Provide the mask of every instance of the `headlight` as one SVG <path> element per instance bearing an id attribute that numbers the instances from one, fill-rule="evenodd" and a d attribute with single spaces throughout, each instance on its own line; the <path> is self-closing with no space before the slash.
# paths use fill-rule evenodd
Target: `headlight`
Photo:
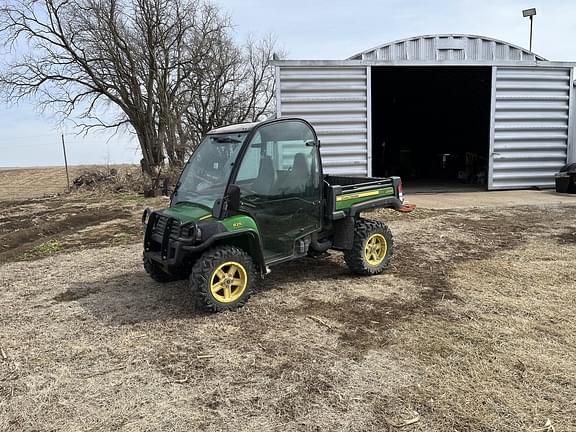
<path id="1" fill-rule="evenodd" d="M 147 225 L 148 222 L 150 217 L 151 211 L 149 208 L 146 208 L 143 213 L 142 217 L 142 221 L 143 225 Z"/>
<path id="2" fill-rule="evenodd" d="M 191 238 L 194 234 L 195 229 L 195 225 L 193 224 L 188 224 L 190 225 L 183 226 L 181 229 L 181 233 L 182 237 L 189 238 Z"/>

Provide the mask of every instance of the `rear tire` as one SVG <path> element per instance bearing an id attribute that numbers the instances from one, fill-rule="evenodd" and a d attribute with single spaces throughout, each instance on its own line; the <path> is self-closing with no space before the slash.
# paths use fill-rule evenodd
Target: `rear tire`
<path id="1" fill-rule="evenodd" d="M 203 253 L 193 265 L 190 277 L 190 285 L 197 304 L 201 308 L 211 312 L 217 312 L 229 310 L 235 310 L 243 306 L 254 292 L 256 277 L 256 271 L 252 258 L 243 250 L 233 246 L 218 246 Z"/>
<path id="2" fill-rule="evenodd" d="M 353 245 L 351 249 L 344 252 L 344 258 L 350 270 L 354 273 L 361 275 L 374 275 L 379 274 L 388 266 L 393 254 L 393 237 L 389 228 L 382 222 L 358 218 L 355 222 Z"/>
<path id="3" fill-rule="evenodd" d="M 149 259 L 145 258 L 144 257 L 143 262 L 144 268 L 150 277 L 157 282 L 162 283 L 166 283 L 175 281 L 179 279 L 179 278 L 173 275 L 167 273 L 160 268 L 156 263 Z"/>

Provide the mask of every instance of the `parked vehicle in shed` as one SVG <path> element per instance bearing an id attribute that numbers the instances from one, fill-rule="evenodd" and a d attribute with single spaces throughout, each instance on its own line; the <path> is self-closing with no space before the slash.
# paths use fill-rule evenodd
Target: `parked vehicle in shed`
<path id="1" fill-rule="evenodd" d="M 555 174 L 555 180 L 556 192 L 563 193 L 569 193 L 576 194 L 576 163 L 570 163 L 572 164 L 567 164 L 560 169 L 558 173 Z"/>
<path id="2" fill-rule="evenodd" d="M 210 311 L 232 310 L 244 305 L 254 290 L 257 275 L 264 277 L 273 266 L 308 255 L 322 254 L 330 249 L 343 251 L 346 263 L 353 272 L 362 275 L 374 275 L 382 272 L 390 261 L 393 251 L 392 233 L 384 223 L 361 218 L 362 212 L 375 208 L 401 209 L 403 205 L 403 190 L 400 177 L 380 178 L 323 176 L 318 140 L 312 125 L 301 119 L 282 118 L 256 123 L 233 125 L 213 130 L 205 137 L 188 162 L 173 193 L 169 208 L 155 212 L 145 211 L 144 266 L 151 277 L 161 282 L 188 277 L 198 303 Z"/>

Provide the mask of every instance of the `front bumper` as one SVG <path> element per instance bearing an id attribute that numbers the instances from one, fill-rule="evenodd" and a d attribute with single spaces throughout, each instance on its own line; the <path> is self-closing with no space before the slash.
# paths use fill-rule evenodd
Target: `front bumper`
<path id="1" fill-rule="evenodd" d="M 195 235 L 198 231 L 197 227 L 195 223 L 191 223 L 183 225 L 180 221 L 170 216 L 164 215 L 160 212 L 153 212 L 148 215 L 144 214 L 143 219 L 145 229 L 144 242 L 144 257 L 153 261 L 160 265 L 168 271 L 172 268 L 180 267 L 189 253 L 186 249 L 193 246 L 196 241 Z M 187 232 L 187 236 L 182 236 L 182 232 Z"/>
<path id="2" fill-rule="evenodd" d="M 145 224 L 144 249 L 144 257 L 153 261 L 159 265 L 167 272 L 175 271 L 185 265 L 197 254 L 209 247 L 213 240 L 223 228 L 218 222 L 190 222 L 183 224 L 177 219 L 164 214 L 160 211 L 151 213 L 142 217 Z"/>

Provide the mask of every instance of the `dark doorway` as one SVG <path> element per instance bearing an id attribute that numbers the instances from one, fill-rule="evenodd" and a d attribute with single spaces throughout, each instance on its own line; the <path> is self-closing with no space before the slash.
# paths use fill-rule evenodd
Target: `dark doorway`
<path id="1" fill-rule="evenodd" d="M 486 189 L 487 182 L 490 124 L 491 88 L 491 67 L 403 67 L 372 67 L 372 163 L 373 175 L 378 176 L 400 175 L 409 190 L 447 190 Z"/>

